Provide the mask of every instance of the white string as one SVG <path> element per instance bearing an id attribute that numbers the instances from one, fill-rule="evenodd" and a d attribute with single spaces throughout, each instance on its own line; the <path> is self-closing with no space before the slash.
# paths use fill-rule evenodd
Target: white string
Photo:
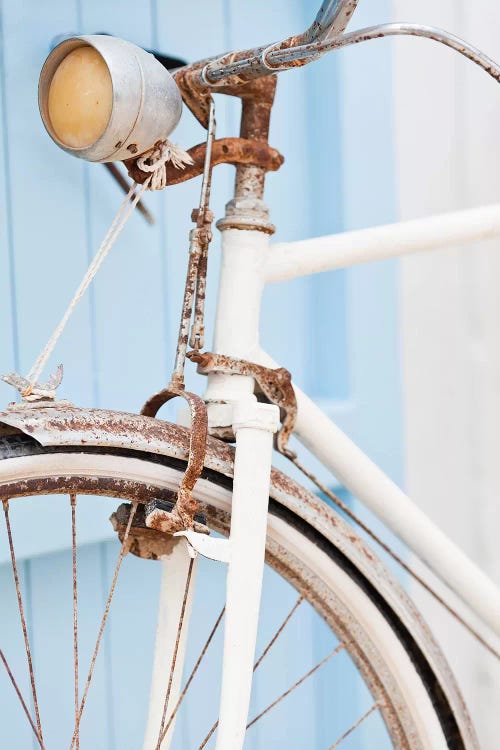
<path id="1" fill-rule="evenodd" d="M 139 201 L 142 195 L 149 186 L 152 177 L 149 177 L 133 196 L 137 186 L 134 182 L 120 207 L 106 235 L 59 323 L 52 334 L 46 345 L 36 360 L 27 377 L 30 383 L 36 383 L 66 326 L 71 315 L 88 288 L 124 227 L 133 210 Z"/>
<path id="2" fill-rule="evenodd" d="M 171 162 L 176 168 L 181 169 L 187 165 L 193 163 L 191 156 L 179 147 L 169 141 L 165 140 L 157 144 L 137 160 L 137 164 L 140 170 L 150 174 L 145 181 L 135 193 L 138 184 L 134 182 L 122 203 L 107 233 L 67 308 L 63 316 L 29 372 L 27 379 L 30 384 L 30 390 L 36 384 L 69 320 L 74 310 L 84 295 L 121 232 L 142 195 L 147 189 L 154 190 L 163 189 L 167 184 L 166 168 L 167 162 Z"/>

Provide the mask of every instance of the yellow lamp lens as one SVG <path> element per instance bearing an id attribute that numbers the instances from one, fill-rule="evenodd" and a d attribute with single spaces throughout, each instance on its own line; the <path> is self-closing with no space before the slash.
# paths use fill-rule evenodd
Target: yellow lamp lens
<path id="1" fill-rule="evenodd" d="M 85 148 L 96 142 L 106 129 L 112 111 L 113 93 L 111 78 L 107 65 L 97 50 L 89 46 L 82 46 L 69 53 L 57 68 L 50 84 L 48 99 L 48 112 L 51 125 L 57 138 L 66 146 L 73 148 Z"/>

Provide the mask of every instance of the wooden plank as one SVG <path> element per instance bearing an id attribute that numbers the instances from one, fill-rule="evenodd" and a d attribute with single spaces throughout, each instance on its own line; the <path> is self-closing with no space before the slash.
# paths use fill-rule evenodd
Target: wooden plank
<path id="1" fill-rule="evenodd" d="M 397 283 L 397 260 L 371 264 L 348 270 L 347 299 L 349 338 L 348 354 L 351 388 L 358 412 L 358 419 L 352 436 L 371 457 L 398 482 L 402 479 L 399 365 Z M 340 83 L 343 93 L 342 124 L 342 151 L 346 167 L 343 173 L 344 229 L 353 229 L 396 220 L 396 200 L 391 132 L 391 41 L 380 41 L 377 46 L 357 45 L 341 52 Z M 356 13 L 356 25 L 365 26 L 391 18 L 390 3 L 382 0 L 372 6 L 361 6 Z"/>
<path id="2" fill-rule="evenodd" d="M 309 208 L 308 236 L 322 236 L 343 230 L 343 218 L 344 199 L 342 187 L 342 172 L 345 166 L 341 145 L 342 141 L 341 120 L 342 93 L 340 88 L 339 57 L 331 53 L 305 70 L 307 84 L 304 101 L 308 116 L 308 135 L 302 149 L 309 168 L 308 196 Z M 349 369 L 347 351 L 346 271 L 341 270 L 310 277 L 308 281 L 308 296 L 306 314 L 309 334 L 307 338 L 307 360 L 314 365 L 307 368 L 305 388 L 314 397 L 344 402 L 350 395 Z"/>
<path id="3" fill-rule="evenodd" d="M 499 309 L 498 302 L 499 244 L 495 241 L 433 253 L 427 258 L 405 258 L 401 264 L 402 348 L 404 379 L 405 454 L 408 476 L 408 489 L 414 499 L 498 583 L 498 491 L 500 484 L 498 453 L 498 371 L 500 355 L 498 344 Z M 499 172 L 493 167 L 499 154 L 495 128 L 500 112 L 499 86 L 469 61 L 437 45 L 403 45 L 403 39 L 395 46 L 395 72 L 397 168 L 402 219 L 486 204 L 498 199 Z M 482 648 L 414 584 L 411 592 L 442 647 L 455 673 L 478 732 L 480 747 L 495 747 L 500 724 L 498 715 L 488 708 L 495 703 L 500 687 L 500 671 Z M 430 22 L 466 39 L 498 61 L 500 51 L 495 31 L 500 15 L 497 2 L 482 0 L 471 6 L 465 2 L 426 3 L 405 3 L 405 12 L 411 21 L 424 13 Z M 422 145 L 418 152 L 410 148 L 417 138 Z M 418 96 L 409 97 L 411 90 L 419 91 Z"/>
<path id="4" fill-rule="evenodd" d="M 11 167 L 11 156 L 9 148 L 9 135 L 6 125 L 7 105 L 6 82 L 6 68 L 3 60 L 4 40 L 2 15 L 0 12 L 0 121 L 2 125 L 2 141 L 0 151 L 0 203 L 3 220 L 0 224 L 0 246 L 3 250 L 0 254 L 0 370 L 4 373 L 17 368 L 17 356 L 15 348 L 17 319 L 15 310 L 14 259 L 14 247 L 12 233 Z M 2 398 L 13 400 L 14 393 L 3 383 L 2 392 Z"/>
<path id="5" fill-rule="evenodd" d="M 63 29 L 74 27 L 76 19 L 75 5 L 58 0 L 51 4 L 50 11 L 30 0 L 21 7 L 7 3 L 3 10 L 7 110 L 6 122 L 11 163 L 16 166 L 11 170 L 12 232 L 15 250 L 20 366 L 23 372 L 27 371 L 59 319 L 86 266 L 85 231 L 82 197 L 82 164 L 70 159 L 49 140 L 40 119 L 37 103 L 37 81 L 40 68 L 48 52 L 51 39 Z M 82 303 L 48 368 L 62 360 L 66 363 L 65 394 L 70 394 L 77 401 L 88 401 L 91 368 L 88 301 Z"/>
<path id="6" fill-rule="evenodd" d="M 93 295 L 94 305 L 93 323 L 97 362 L 95 397 L 100 405 L 126 411 L 137 411 L 150 393 L 154 391 L 165 377 L 164 365 L 166 340 L 162 314 L 163 298 L 163 273 L 160 231 L 161 221 L 161 197 L 148 194 L 143 200 L 159 220 L 154 227 L 148 226 L 138 212 L 134 213 L 96 279 Z M 120 10 L 111 4 L 82 2 L 81 23 L 83 33 L 95 33 L 102 31 L 127 39 L 141 46 L 152 47 L 152 16 L 149 2 L 139 13 L 136 3 L 129 0 L 120 5 Z M 88 253 L 93 255 L 106 233 L 123 197 L 118 187 L 101 165 L 89 164 L 86 169 L 88 210 L 87 219 L 89 236 Z"/>

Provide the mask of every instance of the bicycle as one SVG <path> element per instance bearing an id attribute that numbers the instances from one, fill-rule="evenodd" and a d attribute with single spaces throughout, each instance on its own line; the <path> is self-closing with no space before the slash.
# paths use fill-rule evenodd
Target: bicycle
<path id="1" fill-rule="evenodd" d="M 298 464 L 287 443 L 293 431 L 354 494 L 375 510 L 498 634 L 500 615 L 499 596 L 492 585 L 324 415 L 258 347 L 259 302 L 265 280 L 283 279 L 401 252 L 401 246 L 414 251 L 499 233 L 498 209 L 494 208 L 342 236 L 336 241 L 309 241 L 307 260 L 302 242 L 267 253 L 272 228 L 263 200 L 265 172 L 280 167 L 280 156 L 266 144 L 277 71 L 312 60 L 331 49 L 393 33 L 429 36 L 465 54 L 498 79 L 500 68 L 476 50 L 444 32 L 402 24 L 345 34 L 344 30 L 357 2 L 324 2 L 312 28 L 285 42 L 189 65 L 173 74 L 186 104 L 207 129 L 207 143 L 190 150 L 191 164 L 181 155 L 159 178 L 158 187 L 203 173 L 202 194 L 191 239 L 190 260 L 174 376 L 168 388 L 150 399 L 139 416 L 76 408 L 55 401 L 60 374 L 44 385 L 38 381 L 49 351 L 45 349 L 28 379 L 9 378 L 22 391 L 23 401 L 2 414 L 0 484 L 8 530 L 10 508 L 18 497 L 66 493 L 71 499 L 75 632 L 77 628 L 76 546 L 76 497 L 85 493 L 126 499 L 112 517 L 122 545 L 84 691 L 79 690 L 75 639 L 75 719 L 71 747 L 80 745 L 79 728 L 120 567 L 126 551 L 147 559 L 162 558 L 165 580 L 178 582 L 174 591 L 164 585 L 145 749 L 170 747 L 177 712 L 187 692 L 181 682 L 189 610 L 194 587 L 196 553 L 228 564 L 224 667 L 217 748 L 241 748 L 246 734 L 252 674 L 276 643 L 274 638 L 254 663 L 257 619 L 261 589 L 266 523 L 268 563 L 297 589 L 298 598 L 281 626 L 285 627 L 305 600 L 325 621 L 340 640 L 312 671 L 345 649 L 372 693 L 374 703 L 346 729 L 346 738 L 377 711 L 382 717 L 394 748 L 476 747 L 476 740 L 457 687 L 435 643 L 409 602 L 371 552 L 340 516 L 283 474 L 271 470 L 272 435 L 279 452 Z M 208 206 L 211 168 L 226 161 L 237 166 L 236 193 L 222 222 L 223 254 L 214 352 L 203 352 L 203 315 L 207 258 L 213 220 Z M 144 151 L 169 134 L 180 110 L 177 91 L 163 72 L 154 67 L 166 93 L 161 131 L 122 141 L 108 140 L 103 146 L 114 148 L 113 157 L 125 158 L 136 186 L 130 191 L 115 230 L 173 153 L 162 144 L 144 156 Z M 241 139 L 216 141 L 212 92 L 241 97 L 243 104 Z M 115 39 L 78 38 L 62 43 L 49 58 L 48 83 L 69 51 L 83 47 L 95 48 L 105 61 L 118 52 Z M 176 395 L 187 399 L 192 415 L 191 430 L 155 419 L 160 406 Z M 208 378 L 207 412 L 201 399 L 183 389 L 184 364 L 187 355 Z M 44 744 L 34 673 L 30 666 L 35 721 L 25 709 L 40 747 Z M 13 541 L 9 532 L 17 593 L 28 658 L 31 662 Z M 346 514 L 353 515 L 324 485 L 317 484 Z M 92 150 L 82 156 L 100 161 L 111 154 Z M 208 529 L 231 535 L 229 542 L 206 535 Z M 215 733 L 217 721 L 198 747 L 204 747 Z M 74 153 L 76 149 L 55 136 L 60 145 Z M 98 257 L 100 263 L 109 249 L 109 240 Z M 225 443 L 236 439 L 236 451 Z"/>

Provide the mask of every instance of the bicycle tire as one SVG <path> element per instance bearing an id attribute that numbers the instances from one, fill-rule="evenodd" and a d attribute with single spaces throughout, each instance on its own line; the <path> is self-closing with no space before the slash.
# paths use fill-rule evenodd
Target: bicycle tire
<path id="1" fill-rule="evenodd" d="M 295 587 L 319 613 L 344 644 L 376 701 L 383 706 L 382 713 L 394 747 L 400 750 L 475 750 L 478 746 L 463 700 L 446 662 L 432 636 L 403 590 L 392 578 L 377 557 L 336 512 L 303 487 L 280 472 L 273 470 L 270 493 L 267 562 Z M 29 420 L 23 417 L 23 425 L 34 437 L 12 426 L 20 421 L 10 415 L 0 415 L 0 421 L 9 422 L 0 433 L 0 498 L 41 494 L 73 492 L 143 500 L 152 495 L 170 497 L 185 469 L 189 432 L 182 427 L 144 417 L 88 409 L 86 416 L 106 415 L 107 430 L 90 432 L 80 418 L 80 437 L 77 443 L 67 421 L 75 425 L 74 416 L 67 411 L 58 425 L 52 419 L 52 439 L 38 427 L 42 409 Z M 230 517 L 233 447 L 210 438 L 205 468 L 194 492 L 211 528 L 227 534 Z M 152 451 L 143 449 L 152 444 L 150 431 L 154 430 L 155 440 Z M 129 434 L 123 424 L 133 424 Z"/>

